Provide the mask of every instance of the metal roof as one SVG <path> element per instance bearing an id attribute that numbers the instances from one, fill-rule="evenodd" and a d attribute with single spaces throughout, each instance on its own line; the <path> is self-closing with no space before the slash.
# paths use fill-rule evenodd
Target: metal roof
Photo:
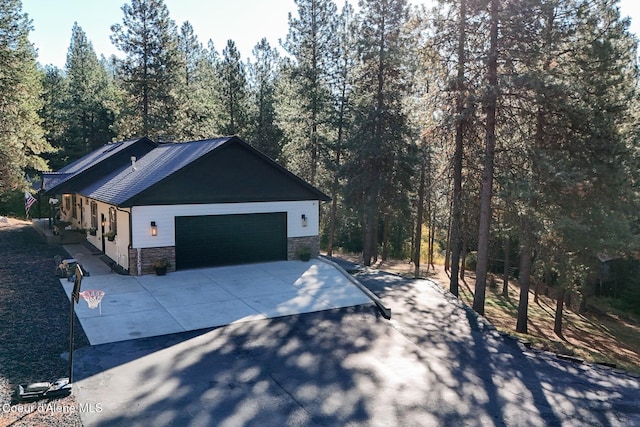
<path id="1" fill-rule="evenodd" d="M 77 160 L 69 164 L 56 172 L 47 172 L 43 173 L 43 189 L 49 191 L 63 183 L 79 175 L 97 165 L 107 159 L 126 149 L 144 138 L 136 138 L 130 140 L 110 143 L 106 144 Z"/>
<path id="2" fill-rule="evenodd" d="M 92 184 L 80 192 L 84 196 L 115 205 L 121 205 L 128 200 L 173 174 L 229 141 L 232 137 L 182 143 L 171 143 L 161 144 L 136 162 L 135 170 L 131 164 L 117 170 Z"/>

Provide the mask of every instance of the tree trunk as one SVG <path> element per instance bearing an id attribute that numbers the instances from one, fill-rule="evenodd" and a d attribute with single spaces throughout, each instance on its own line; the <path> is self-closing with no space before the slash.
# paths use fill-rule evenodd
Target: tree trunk
<path id="1" fill-rule="evenodd" d="M 453 226 L 452 215 L 452 209 L 449 213 L 447 232 L 447 236 L 445 253 L 444 268 L 445 272 L 450 272 L 451 254 L 452 251 L 451 246 L 451 231 Z"/>
<path id="2" fill-rule="evenodd" d="M 485 297 L 490 233 L 492 191 L 496 138 L 495 130 L 496 126 L 496 110 L 498 86 L 497 73 L 497 59 L 498 51 L 497 47 L 498 29 L 498 0 L 490 0 L 491 12 L 490 45 L 488 59 L 488 89 L 486 111 L 486 129 L 485 154 L 479 225 L 478 250 L 477 255 L 476 278 L 473 308 L 478 314 L 484 314 Z"/>
<path id="3" fill-rule="evenodd" d="M 528 301 L 530 285 L 532 253 L 532 238 L 530 229 L 527 226 L 529 222 L 525 220 L 525 227 L 524 225 L 521 239 L 520 254 L 520 272 L 519 277 L 520 291 L 517 321 L 516 332 L 523 333 L 527 333 L 528 331 L 527 325 L 528 321 Z"/>
<path id="4" fill-rule="evenodd" d="M 388 214 L 384 214 L 383 221 L 382 250 L 381 259 L 384 263 L 388 258 L 389 244 L 389 221 Z"/>
<path id="5" fill-rule="evenodd" d="M 369 206 L 366 210 L 364 221 L 363 256 L 363 262 L 365 266 L 371 266 L 377 259 L 377 220 L 376 207 L 369 202 Z"/>
<path id="6" fill-rule="evenodd" d="M 564 288 L 561 288 L 557 297 L 557 301 L 555 313 L 554 331 L 559 337 L 563 338 L 562 331 L 562 322 L 564 302 L 566 291 Z"/>
<path id="7" fill-rule="evenodd" d="M 510 259 L 510 237 L 506 236 L 504 240 L 504 262 L 503 283 L 502 296 L 506 298 L 508 295 L 508 285 L 509 281 L 511 260 Z"/>
<path id="8" fill-rule="evenodd" d="M 339 180 L 338 173 L 341 163 L 342 147 L 342 143 L 344 123 L 344 115 L 346 91 L 346 88 L 343 84 L 340 109 L 337 142 L 335 153 L 335 168 L 332 189 L 332 200 L 330 218 L 330 225 L 329 230 L 327 255 L 332 257 L 335 238 L 337 216 L 337 202 L 339 191 Z"/>
<path id="9" fill-rule="evenodd" d="M 456 115 L 457 113 L 456 125 L 455 148 L 453 160 L 453 199 L 451 233 L 451 249 L 452 247 L 451 259 L 450 292 L 457 297 L 459 294 L 459 272 L 461 245 L 462 199 L 462 174 L 463 152 L 464 125 L 465 95 L 464 89 L 465 85 L 465 64 L 466 58 L 465 51 L 466 29 L 466 0 L 461 0 L 460 4 L 457 53 L 458 57 L 456 90 L 458 91 L 456 102 Z"/>
<path id="10" fill-rule="evenodd" d="M 461 253 L 461 262 L 460 275 L 460 279 L 464 281 L 466 269 L 466 260 L 468 253 L 467 239 L 463 239 L 463 241 Z"/>
<path id="11" fill-rule="evenodd" d="M 431 212 L 431 219 L 429 231 L 429 241 L 428 260 L 429 264 L 433 270 L 435 270 L 434 259 L 435 234 L 436 228 L 436 210 L 430 207 Z M 431 206 L 431 201 L 429 201 L 430 206 Z"/>
<path id="12" fill-rule="evenodd" d="M 414 253 L 413 259 L 414 265 L 414 277 L 419 279 L 420 275 L 421 249 L 424 203 L 425 189 L 426 163 L 424 157 L 423 160 L 420 171 L 420 177 L 418 193 L 417 211 L 416 226 L 415 224 Z"/>

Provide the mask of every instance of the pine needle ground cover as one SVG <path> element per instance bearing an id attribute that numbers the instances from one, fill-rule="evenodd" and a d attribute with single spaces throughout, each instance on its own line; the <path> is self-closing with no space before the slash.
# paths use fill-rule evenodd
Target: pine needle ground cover
<path id="1" fill-rule="evenodd" d="M 10 219 L 8 223 L 0 223 L 0 316 L 0 400 L 0 425 L 41 427 L 39 426 L 80 426 L 81 422 L 78 413 L 78 405 L 73 396 L 51 401 L 43 400 L 33 403 L 12 404 L 12 394 L 18 384 L 48 381 L 68 376 L 68 362 L 60 356 L 67 352 L 69 347 L 69 301 L 54 274 L 55 266 L 52 258 L 56 255 L 65 255 L 61 247 L 47 247 L 28 222 Z M 89 344 L 81 327 L 75 327 L 75 349 Z"/>

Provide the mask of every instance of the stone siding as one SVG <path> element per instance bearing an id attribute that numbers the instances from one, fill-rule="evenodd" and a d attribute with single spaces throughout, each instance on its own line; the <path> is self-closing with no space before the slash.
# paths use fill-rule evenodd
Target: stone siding
<path id="1" fill-rule="evenodd" d="M 158 260 L 165 259 L 169 262 L 169 267 L 166 271 L 171 272 L 175 271 L 175 247 L 159 247 L 155 248 L 143 248 L 140 250 L 141 256 L 141 275 L 150 274 L 155 274 L 155 270 L 153 267 L 153 263 Z M 138 258 L 137 260 L 138 250 L 134 248 L 135 249 L 129 249 L 129 275 L 138 275 Z"/>
<path id="2" fill-rule="evenodd" d="M 297 254 L 298 250 L 305 248 L 309 248 L 311 253 L 311 258 L 319 256 L 319 250 L 320 245 L 319 236 L 309 236 L 305 237 L 290 237 L 287 242 L 288 244 L 287 252 L 288 260 L 296 260 L 300 258 Z"/>

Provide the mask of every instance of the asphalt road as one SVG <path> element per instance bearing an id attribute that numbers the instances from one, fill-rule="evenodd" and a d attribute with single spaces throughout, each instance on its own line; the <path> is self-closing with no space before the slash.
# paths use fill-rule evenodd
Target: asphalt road
<path id="1" fill-rule="evenodd" d="M 80 416 L 85 426 L 481 426 L 586 426 L 640 426 L 640 386 L 638 377 L 603 367 L 571 363 L 549 354 L 529 352 L 515 340 L 500 335 L 488 324 L 428 280 L 410 280 L 379 272 L 363 272 L 355 275 L 392 309 L 392 320 L 385 320 L 371 305 L 237 324 L 215 329 L 81 348 L 75 353 L 75 396 L 84 409 Z"/>

